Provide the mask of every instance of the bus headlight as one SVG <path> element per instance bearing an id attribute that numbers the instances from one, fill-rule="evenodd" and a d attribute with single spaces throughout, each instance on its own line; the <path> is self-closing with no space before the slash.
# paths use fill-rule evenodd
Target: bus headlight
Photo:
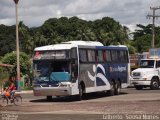
<path id="1" fill-rule="evenodd" d="M 71 85 L 72 84 L 66 83 L 59 83 L 59 87 L 70 87 Z"/>

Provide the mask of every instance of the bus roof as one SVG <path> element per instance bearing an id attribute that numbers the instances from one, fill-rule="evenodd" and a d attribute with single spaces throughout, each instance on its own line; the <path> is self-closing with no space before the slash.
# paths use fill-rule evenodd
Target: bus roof
<path id="1" fill-rule="evenodd" d="M 63 42 L 60 44 L 48 45 L 40 47 L 35 48 L 34 51 L 42 51 L 57 50 L 65 50 L 70 49 L 74 47 L 79 47 L 77 46 L 84 48 L 86 48 L 87 47 L 88 49 L 89 47 L 92 48 L 96 47 L 94 48 L 98 49 L 122 49 L 127 50 L 128 48 L 124 45 L 117 45 L 103 46 L 103 44 L 97 41 L 69 41 L 67 42 Z"/>
<path id="2" fill-rule="evenodd" d="M 112 45 L 108 46 L 97 46 L 96 49 L 116 49 L 114 50 L 119 49 L 124 50 L 128 50 L 127 46 L 123 45 Z"/>
<path id="3" fill-rule="evenodd" d="M 61 44 L 49 45 L 35 48 L 34 50 L 37 51 L 52 50 L 57 50 L 70 49 L 74 47 L 76 47 L 80 45 L 85 46 L 103 46 L 103 44 L 97 41 L 69 41 L 67 42 L 62 42 Z"/>
<path id="4" fill-rule="evenodd" d="M 67 41 L 69 42 L 64 42 L 62 43 L 69 44 L 80 45 L 93 46 L 103 46 L 103 44 L 97 41 Z"/>

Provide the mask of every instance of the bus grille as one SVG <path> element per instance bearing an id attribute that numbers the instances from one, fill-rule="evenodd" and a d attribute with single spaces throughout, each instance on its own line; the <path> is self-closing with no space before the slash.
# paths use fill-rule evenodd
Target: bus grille
<path id="1" fill-rule="evenodd" d="M 140 73 L 139 72 L 135 72 L 134 71 L 133 76 L 140 76 Z"/>

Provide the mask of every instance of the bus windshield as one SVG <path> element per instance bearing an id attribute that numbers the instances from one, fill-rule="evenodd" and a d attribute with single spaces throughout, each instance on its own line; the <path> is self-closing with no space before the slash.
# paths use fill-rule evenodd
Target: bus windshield
<path id="1" fill-rule="evenodd" d="M 140 64 L 140 68 L 154 68 L 154 60 L 141 60 Z"/>
<path id="2" fill-rule="evenodd" d="M 49 81 L 47 82 L 51 81 L 49 82 L 58 81 L 58 82 L 65 81 L 69 81 L 70 79 L 70 63 L 65 61 L 66 62 L 62 61 L 64 62 L 60 61 L 34 61 L 33 67 L 34 69 L 34 80 L 36 81 L 43 82 L 47 81 L 45 82 Z"/>

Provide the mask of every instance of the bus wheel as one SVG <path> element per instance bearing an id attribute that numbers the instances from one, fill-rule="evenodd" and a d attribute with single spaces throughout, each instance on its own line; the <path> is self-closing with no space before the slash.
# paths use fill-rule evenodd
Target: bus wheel
<path id="1" fill-rule="evenodd" d="M 157 90 L 159 87 L 159 83 L 157 78 L 153 78 L 151 81 L 151 87 L 149 87 L 153 90 Z"/>
<path id="2" fill-rule="evenodd" d="M 78 100 L 82 101 L 81 100 L 83 99 L 84 92 L 84 88 L 83 90 L 82 85 L 79 86 L 79 91 Z"/>
<path id="3" fill-rule="evenodd" d="M 120 93 L 121 88 L 120 83 L 120 81 L 117 81 L 115 85 L 115 89 L 114 93 L 115 95 L 119 95 Z"/>
<path id="4" fill-rule="evenodd" d="M 46 99 L 47 97 L 47 101 L 52 101 L 52 96 L 47 96 Z"/>
<path id="5" fill-rule="evenodd" d="M 111 88 L 108 92 L 107 90 L 107 94 L 110 96 L 113 96 L 115 92 L 115 83 L 112 81 L 110 82 Z"/>

